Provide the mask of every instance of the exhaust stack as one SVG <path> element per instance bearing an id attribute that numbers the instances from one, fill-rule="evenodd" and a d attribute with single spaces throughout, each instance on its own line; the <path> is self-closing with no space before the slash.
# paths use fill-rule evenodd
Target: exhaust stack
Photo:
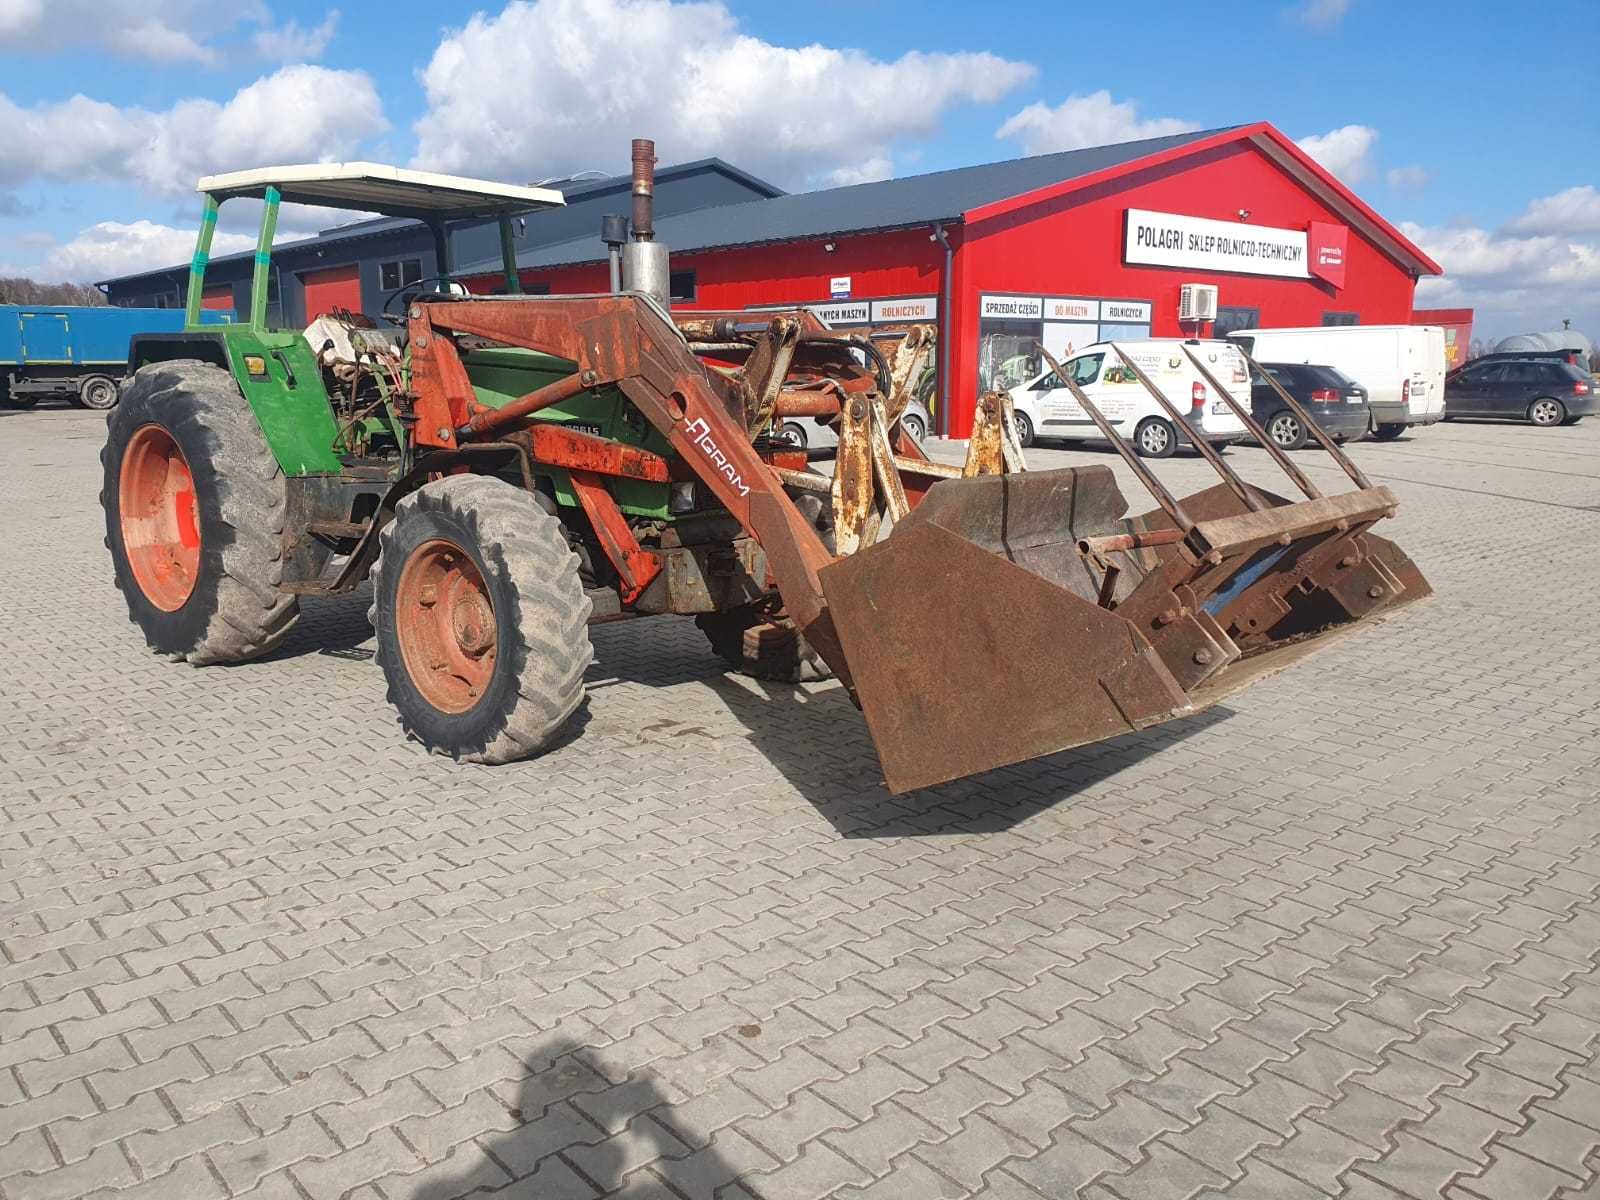
<path id="1" fill-rule="evenodd" d="M 670 304 L 670 271 L 668 247 L 654 240 L 653 213 L 655 150 L 653 140 L 633 139 L 632 147 L 632 239 L 622 247 L 622 281 L 624 290 L 648 293 L 666 309 Z"/>

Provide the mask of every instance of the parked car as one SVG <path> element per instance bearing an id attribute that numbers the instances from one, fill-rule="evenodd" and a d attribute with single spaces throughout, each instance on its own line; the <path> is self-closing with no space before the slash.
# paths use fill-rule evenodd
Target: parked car
<path id="1" fill-rule="evenodd" d="M 1331 365 L 1367 389 L 1375 438 L 1389 440 L 1400 436 L 1407 427 L 1431 424 L 1442 419 L 1444 412 L 1443 386 L 1446 367 L 1444 331 L 1440 326 L 1385 325 L 1359 325 L 1243 330 L 1228 335 L 1259 362 L 1290 363 L 1299 362 Z"/>
<path id="2" fill-rule="evenodd" d="M 775 431 L 778 437 L 797 449 L 819 450 L 837 447 L 838 439 L 834 428 L 810 418 L 788 418 Z M 912 398 L 901 417 L 901 425 L 914 440 L 921 442 L 932 428 L 931 414 L 922 399 Z"/>
<path id="3" fill-rule="evenodd" d="M 1336 440 L 1359 439 L 1368 432 L 1371 417 L 1368 393 L 1363 387 L 1335 368 L 1326 365 L 1290 363 L 1260 363 L 1261 368 L 1308 411 L 1317 426 Z M 1285 449 L 1298 449 L 1311 440 L 1311 432 L 1264 377 L 1255 374 L 1252 379 L 1251 414 L 1278 446 Z"/>
<path id="4" fill-rule="evenodd" d="M 1150 339 L 1117 343 L 1184 416 L 1176 425 L 1107 343 L 1089 344 L 1060 365 L 1121 436 L 1130 437 L 1141 457 L 1168 458 L 1181 445 L 1193 445 L 1196 431 L 1212 445 L 1223 446 L 1248 438 L 1246 428 L 1223 398 L 1214 394 L 1182 347 L 1193 350 L 1239 404 L 1248 404 L 1248 374 L 1242 354 L 1229 342 L 1212 340 Z M 1050 370 L 1011 390 L 1019 439 L 1025 447 L 1040 437 L 1091 441 L 1103 436 L 1091 418 Z"/>
<path id="5" fill-rule="evenodd" d="M 1566 362 L 1589 374 L 1587 355 L 1581 350 L 1568 348 L 1556 350 L 1540 350 L 1497 352 L 1478 356 L 1462 366 L 1475 366 L 1531 359 L 1542 359 Z"/>
<path id="6" fill-rule="evenodd" d="M 1452 373 L 1445 382 L 1447 419 L 1486 417 L 1524 419 L 1540 426 L 1570 425 L 1597 411 L 1596 381 L 1586 370 L 1562 361 L 1545 358 L 1526 358 L 1489 362 L 1477 359 Z"/>

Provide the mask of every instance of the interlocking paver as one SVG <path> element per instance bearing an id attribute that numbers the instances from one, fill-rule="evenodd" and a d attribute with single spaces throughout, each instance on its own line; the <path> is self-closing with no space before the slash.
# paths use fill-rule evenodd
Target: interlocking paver
<path id="1" fill-rule="evenodd" d="M 1434 602 L 1185 722 L 892 801 L 857 715 L 836 686 L 762 687 L 721 673 L 687 622 L 600 626 L 584 736 L 537 762 L 473 772 L 422 755 L 399 738 L 372 666 L 364 597 L 305 605 L 301 624 L 270 660 L 227 670 L 176 669 L 145 654 L 110 588 L 96 510 L 98 417 L 46 408 L 0 417 L 0 504 L 16 517 L 0 550 L 0 612 L 41 663 L 9 678 L 0 721 L 0 1196 L 179 1196 L 460 1196 L 479 1186 L 524 1196 L 969 1196 L 1325 1195 L 1484 1198 L 1583 1194 L 1599 1185 L 1600 834 L 1592 799 L 1600 789 L 1600 632 L 1588 618 L 1600 565 L 1569 550 L 1600 539 L 1600 430 L 1448 425 L 1354 454 L 1403 500 L 1394 533 L 1438 587 Z M 1121 463 L 1102 452 L 1033 449 L 1033 464 Z M 1174 485 L 1210 486 L 1203 463 L 1168 463 Z M 1265 455 L 1241 448 L 1229 460 L 1271 488 Z M 1337 487 L 1325 458 L 1304 456 L 1306 470 Z"/>

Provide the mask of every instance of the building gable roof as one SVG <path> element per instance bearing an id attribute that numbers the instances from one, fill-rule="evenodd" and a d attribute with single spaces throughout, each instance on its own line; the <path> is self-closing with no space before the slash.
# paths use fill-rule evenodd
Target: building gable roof
<path id="1" fill-rule="evenodd" d="M 1037 156 L 720 207 L 657 219 L 657 236 L 678 253 L 948 223 L 974 223 L 1232 143 L 1250 143 L 1398 263 L 1417 274 L 1443 274 L 1437 263 L 1272 125 L 1262 122 Z M 601 261 L 607 252 L 597 236 L 588 236 L 528 250 L 517 259 L 524 269 Z M 464 275 L 499 269 L 497 263 L 463 264 Z"/>
<path id="2" fill-rule="evenodd" d="M 1131 163 L 1210 137 L 1219 131 L 1201 131 L 1111 145 L 1054 153 L 752 201 L 656 218 L 656 235 L 678 253 L 826 236 L 959 222 L 970 210 L 1062 181 Z M 520 253 L 519 266 L 535 268 L 604 259 L 606 251 L 597 234 Z M 497 269 L 497 263 L 463 264 L 463 274 Z"/>

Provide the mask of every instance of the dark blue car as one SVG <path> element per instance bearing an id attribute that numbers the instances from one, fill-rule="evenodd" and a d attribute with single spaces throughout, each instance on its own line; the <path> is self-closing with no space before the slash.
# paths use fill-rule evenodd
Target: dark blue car
<path id="1" fill-rule="evenodd" d="M 1261 368 L 1299 403 L 1321 429 L 1337 441 L 1359 439 L 1367 433 L 1370 423 L 1369 396 L 1363 387 L 1331 366 L 1309 364 L 1261 363 Z M 1302 447 L 1311 439 L 1311 432 L 1270 383 L 1258 374 L 1252 378 L 1251 403 L 1252 415 L 1279 447 L 1290 450 Z"/>

